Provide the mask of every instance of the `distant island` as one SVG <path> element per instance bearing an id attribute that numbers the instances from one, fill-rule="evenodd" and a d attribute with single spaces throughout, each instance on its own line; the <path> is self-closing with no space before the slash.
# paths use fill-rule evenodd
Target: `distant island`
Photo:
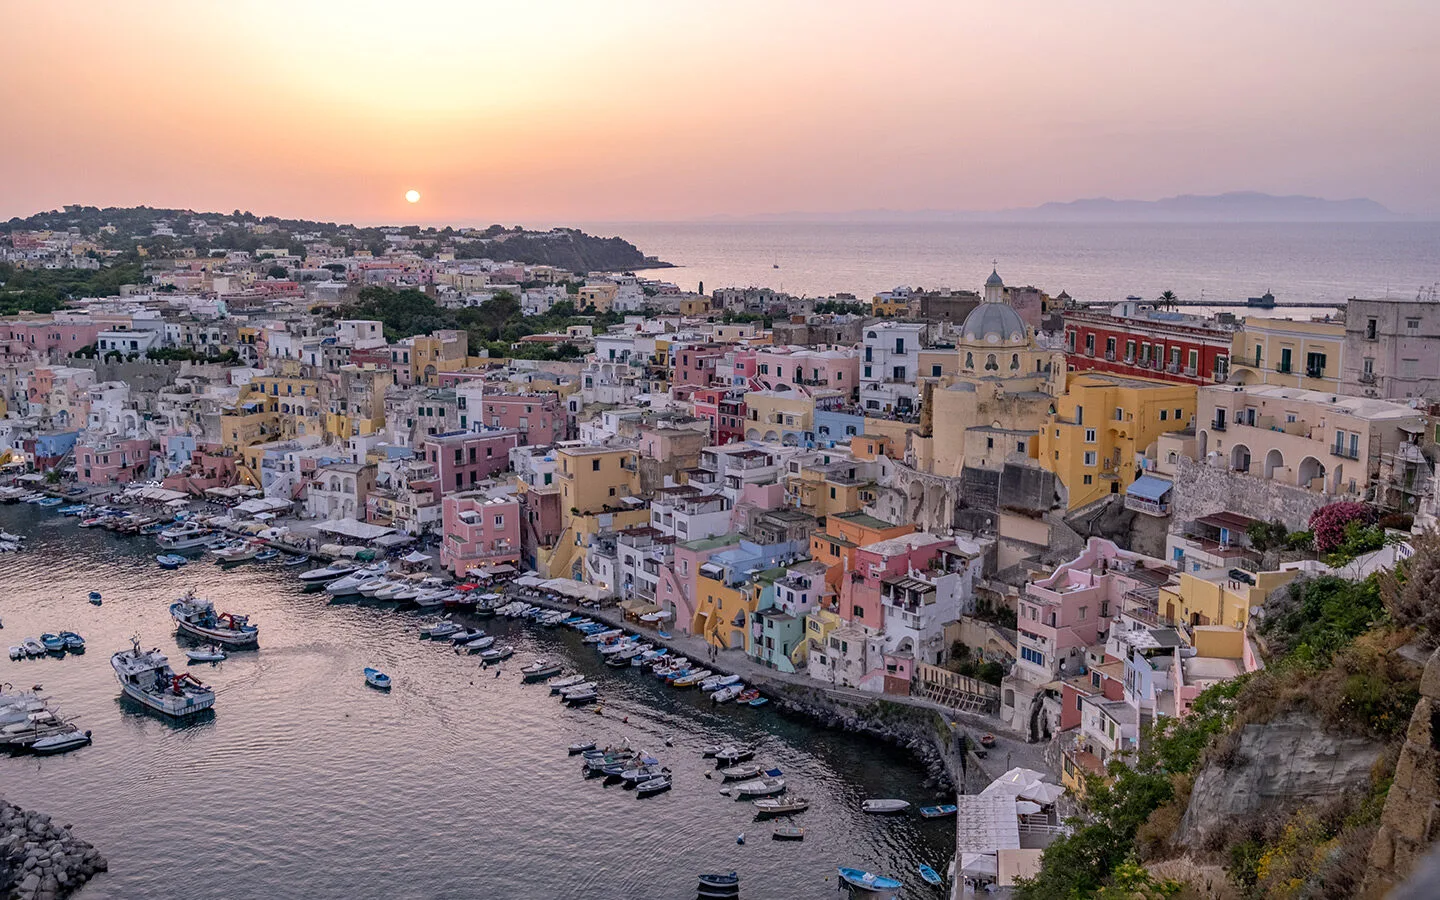
<path id="1" fill-rule="evenodd" d="M 778 221 L 922 222 L 1192 223 L 1221 222 L 1374 222 L 1407 220 L 1374 200 L 1362 198 L 1338 200 L 1299 195 L 1277 196 L 1259 192 L 1241 191 L 1212 195 L 1182 195 L 1150 201 L 1091 198 L 994 211 L 904 210 L 873 209 L 835 213 L 793 212 L 744 216 L 714 216 L 709 220 Z"/>
<path id="2" fill-rule="evenodd" d="M 0 235 L 18 231 L 64 230 L 77 227 L 82 233 L 101 233 L 104 249 L 132 251 L 141 244 L 149 254 L 159 256 L 177 248 L 255 250 L 261 247 L 284 247 L 303 258 L 306 243 L 325 242 L 384 255 L 390 236 L 402 235 L 411 239 L 421 257 L 434 257 L 441 245 L 453 246 L 456 259 L 496 258 L 533 265 L 549 265 L 576 272 L 666 268 L 672 265 L 647 255 L 624 238 L 593 236 L 574 228 L 557 228 L 541 231 L 495 225 L 485 228 L 424 227 L 416 225 L 370 227 L 253 214 L 236 210 L 228 213 L 145 207 L 107 207 L 68 205 L 64 208 L 0 222 Z"/>

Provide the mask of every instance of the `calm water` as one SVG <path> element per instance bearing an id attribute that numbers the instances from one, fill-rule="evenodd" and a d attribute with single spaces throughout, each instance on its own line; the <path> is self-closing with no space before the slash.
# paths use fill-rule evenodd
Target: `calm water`
<path id="1" fill-rule="evenodd" d="M 846 291 L 864 299 L 899 285 L 980 289 L 995 259 L 1008 285 L 1033 284 L 1056 295 L 1063 289 L 1078 299 L 1112 301 L 1134 294 L 1149 299 L 1170 288 L 1183 299 L 1242 300 L 1271 290 L 1280 301 L 1329 302 L 1356 296 L 1414 296 L 1422 286 L 1440 282 L 1440 223 L 1246 224 L 1062 224 L 712 222 L 589 224 L 587 231 L 622 235 L 648 253 L 682 267 L 652 273 L 688 288 L 760 285 L 816 297 Z"/>
<path id="2" fill-rule="evenodd" d="M 152 539 L 119 537 L 26 505 L 0 507 L 0 529 L 32 535 L 27 552 L 0 556 L 0 645 L 48 631 L 77 630 L 90 644 L 85 655 L 14 662 L 0 658 L 1 679 L 23 688 L 39 682 L 56 705 L 95 733 L 95 745 L 59 757 L 0 756 L 0 794 L 66 821 L 108 857 L 111 871 L 87 886 L 84 897 L 305 897 L 692 898 L 698 871 L 739 869 L 746 898 L 833 898 L 836 864 L 864 865 L 915 882 L 905 896 L 935 897 L 913 873 L 921 861 L 943 871 L 953 849 L 953 824 L 865 817 L 857 807 L 869 795 L 932 801 L 910 757 L 749 707 L 716 709 L 701 693 L 663 688 L 648 674 L 607 669 L 577 635 L 500 620 L 487 627 L 518 646 L 500 677 L 415 635 L 419 616 L 376 603 L 329 603 L 323 593 L 303 593 L 290 571 L 247 563 L 225 573 L 203 558 L 173 573 L 154 566 Z M 217 666 L 192 666 L 219 694 L 210 719 L 179 727 L 122 702 L 107 658 L 134 633 L 184 663 L 165 606 L 194 584 L 224 608 L 250 614 L 261 627 L 262 650 L 236 653 Z M 720 797 L 697 748 L 723 737 L 760 743 L 758 760 L 783 767 L 792 792 L 811 798 L 805 842 L 774 842 L 749 805 Z M 674 789 L 649 799 L 579 776 L 580 763 L 563 749 L 580 735 L 604 742 L 628 738 L 658 755 L 677 773 Z M 600 681 L 605 715 L 565 708 L 542 687 L 520 684 L 518 667 L 535 655 L 559 652 Z M 389 695 L 365 687 L 360 669 L 376 662 L 397 680 Z M 103 591 L 103 607 L 84 599 L 91 588 Z"/>

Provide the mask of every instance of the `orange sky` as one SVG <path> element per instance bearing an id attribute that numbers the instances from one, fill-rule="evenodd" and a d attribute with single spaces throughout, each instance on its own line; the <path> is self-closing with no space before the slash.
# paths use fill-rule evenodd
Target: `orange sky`
<path id="1" fill-rule="evenodd" d="M 819 0 L 608 2 L 546 0 L 213 2 L 0 0 L 7 35 L 0 66 L 0 219 L 66 204 L 178 206 L 347 221 L 518 222 L 685 218 L 721 213 L 879 208 L 991 209 L 1100 195 L 1143 198 L 1244 189 L 1338 197 L 1369 196 L 1401 212 L 1440 213 L 1438 3 L 1428 0 L 1168 0 L 940 0 L 936 2 Z M 425 195 L 416 207 L 402 199 L 409 187 Z"/>

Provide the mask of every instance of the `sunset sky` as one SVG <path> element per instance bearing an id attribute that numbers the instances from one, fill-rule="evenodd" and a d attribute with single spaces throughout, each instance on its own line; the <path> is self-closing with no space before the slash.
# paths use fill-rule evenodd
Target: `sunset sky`
<path id="1" fill-rule="evenodd" d="M 1440 46 L 1440 4 L 1432 0 L 1170 0 L 961 0 L 873 2 L 766 0 L 364 2 L 87 2 L 0 0 L 8 40 L 0 60 L 0 219 L 70 203 L 188 207 L 364 222 L 544 223 L 854 209 L 992 209 L 1093 196 L 1146 198 L 1244 189 L 1374 199 L 1402 213 L 1440 214 Z M 407 188 L 422 192 L 420 204 L 405 203 Z"/>

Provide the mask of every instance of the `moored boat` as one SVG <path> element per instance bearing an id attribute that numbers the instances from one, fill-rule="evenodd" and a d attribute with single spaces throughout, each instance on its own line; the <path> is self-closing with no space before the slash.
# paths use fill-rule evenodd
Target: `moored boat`
<path id="1" fill-rule="evenodd" d="M 388 690 L 392 684 L 390 676 L 377 668 L 371 667 L 365 667 L 363 672 L 366 683 L 372 687 L 383 690 Z"/>
<path id="2" fill-rule="evenodd" d="M 485 650 L 481 653 L 482 664 L 490 664 L 500 662 L 512 656 L 514 652 L 514 646 L 507 644 Z"/>
<path id="3" fill-rule="evenodd" d="M 45 633 L 40 636 L 40 641 L 44 648 L 47 652 L 59 654 L 64 652 L 66 648 L 66 643 L 65 639 L 54 633 Z"/>
<path id="4" fill-rule="evenodd" d="M 580 741 L 569 745 L 568 750 L 569 755 L 576 755 L 596 748 L 596 743 L 592 740 Z"/>
<path id="5" fill-rule="evenodd" d="M 21 646 L 27 656 L 32 657 L 38 657 L 44 655 L 46 651 L 45 646 L 38 640 L 34 638 L 26 638 L 21 641 Z"/>
<path id="6" fill-rule="evenodd" d="M 114 653 L 111 658 L 112 667 L 125 695 L 140 702 L 149 708 L 173 717 L 187 717 L 211 708 L 216 700 L 214 691 L 187 672 L 176 674 L 169 665 L 167 658 L 157 649 L 141 651 L 138 638 L 131 638 L 132 649 Z"/>
<path id="7" fill-rule="evenodd" d="M 936 870 L 926 864 L 920 864 L 917 869 L 923 880 L 932 885 L 942 885 L 943 879 Z"/>
<path id="8" fill-rule="evenodd" d="M 905 812 L 912 805 L 907 801 L 896 799 L 868 799 L 862 802 L 862 812 L 874 814 L 895 814 Z"/>
<path id="9" fill-rule="evenodd" d="M 550 690 L 552 694 L 560 694 L 564 689 L 584 683 L 586 680 L 585 676 L 578 674 L 564 677 L 550 683 Z"/>
<path id="10" fill-rule="evenodd" d="M 784 797 L 782 798 L 768 798 L 755 800 L 753 804 L 759 815 L 792 815 L 805 811 L 811 803 L 807 798 L 799 797 Z"/>
<path id="11" fill-rule="evenodd" d="M 83 653 L 86 648 L 86 643 L 82 636 L 72 631 L 61 631 L 58 636 L 64 642 L 64 646 L 67 651 L 71 653 Z"/>
<path id="12" fill-rule="evenodd" d="M 773 839 L 778 840 L 803 840 L 805 834 L 805 830 L 802 826 L 788 825 L 779 825 L 774 828 L 772 835 Z"/>
<path id="13" fill-rule="evenodd" d="M 251 646 L 258 642 L 258 627 L 249 623 L 247 616 L 224 613 L 217 613 L 212 602 L 195 596 L 192 590 L 170 605 L 170 612 L 181 633 L 187 634 L 203 640 L 233 647 Z"/>
<path id="14" fill-rule="evenodd" d="M 711 696 L 712 701 L 716 703 L 725 703 L 737 697 L 744 689 L 744 685 L 736 683 L 716 691 Z"/>
<path id="15" fill-rule="evenodd" d="M 918 811 L 923 818 L 932 819 L 957 815 L 958 806 L 952 804 L 921 807 Z"/>
<path id="16" fill-rule="evenodd" d="M 760 779 L 739 783 L 729 789 L 732 795 L 742 799 L 754 797 L 762 797 L 780 793 L 785 790 L 786 782 L 783 777 L 767 777 Z"/>
<path id="17" fill-rule="evenodd" d="M 873 893 L 898 890 L 903 886 L 902 882 L 896 879 L 870 872 L 862 869 L 847 867 L 839 867 L 837 871 L 840 879 L 853 888 L 866 892 Z"/>
<path id="18" fill-rule="evenodd" d="M 542 681 L 559 674 L 562 670 L 562 665 L 557 662 L 553 662 L 543 659 L 539 659 L 521 668 L 523 680 L 527 682 Z"/>
<path id="19" fill-rule="evenodd" d="M 650 796 L 667 791 L 672 787 L 672 775 L 666 774 L 648 780 L 637 785 L 636 790 L 637 798 Z"/>
<path id="20" fill-rule="evenodd" d="M 346 560 L 338 560 L 325 566 L 305 571 L 298 576 L 299 581 L 310 583 L 330 581 L 349 574 L 357 569 L 359 565 Z"/>
<path id="21" fill-rule="evenodd" d="M 161 547 L 172 551 L 177 550 L 192 549 L 209 545 L 213 539 L 214 534 L 211 529 L 205 528 L 194 522 L 186 522 L 163 530 L 157 535 L 157 542 Z"/>
<path id="22" fill-rule="evenodd" d="M 190 648 L 185 651 L 188 659 L 193 662 L 219 662 L 227 658 L 225 653 L 217 644 L 200 648 Z"/>
<path id="23" fill-rule="evenodd" d="M 752 758 L 755 754 L 754 748 L 746 746 L 727 745 L 713 754 L 718 763 L 724 765 L 731 765 Z"/>
<path id="24" fill-rule="evenodd" d="M 448 637 L 464 630 L 460 624 L 451 620 L 444 620 L 420 629 L 420 637 L 434 640 Z"/>
<path id="25" fill-rule="evenodd" d="M 81 732 L 77 729 L 39 738 L 29 745 L 31 752 L 37 755 L 51 755 L 67 752 L 90 744 L 92 740 L 90 731 Z"/>
<path id="26" fill-rule="evenodd" d="M 177 554 L 160 554 L 155 557 L 156 562 L 162 569 L 173 570 L 185 565 L 187 561 L 186 558 Z"/>

